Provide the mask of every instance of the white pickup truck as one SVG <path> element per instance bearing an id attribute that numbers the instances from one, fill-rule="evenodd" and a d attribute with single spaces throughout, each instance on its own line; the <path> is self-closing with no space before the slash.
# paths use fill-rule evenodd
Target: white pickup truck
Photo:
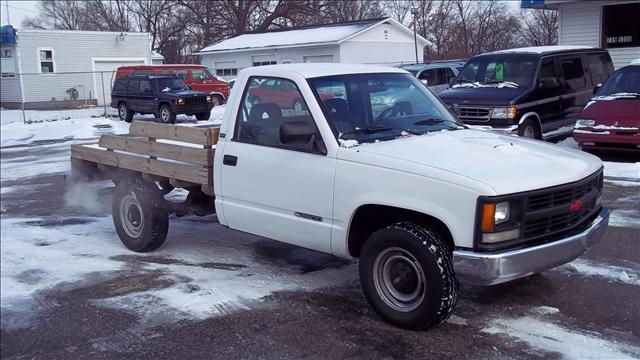
<path id="1" fill-rule="evenodd" d="M 75 145 L 72 150 L 73 169 L 78 173 L 109 176 L 117 184 L 113 201 L 114 224 L 123 244 L 135 251 L 150 251 L 160 246 L 166 238 L 169 213 L 216 213 L 220 223 L 230 228 L 349 259 L 358 258 L 362 288 L 371 306 L 385 320 L 401 327 L 427 328 L 446 319 L 456 303 L 459 281 L 479 285 L 492 285 L 524 277 L 576 259 L 598 241 L 607 227 L 609 211 L 601 206 L 603 179 L 602 161 L 589 154 L 533 140 L 468 129 L 422 84 L 405 71 L 387 67 L 338 64 L 301 64 L 256 67 L 243 70 L 237 78 L 220 128 L 194 128 L 133 121 L 129 135 L 104 135 L 97 145 Z M 190 190 L 186 203 L 175 204 L 162 197 L 175 186 Z"/>

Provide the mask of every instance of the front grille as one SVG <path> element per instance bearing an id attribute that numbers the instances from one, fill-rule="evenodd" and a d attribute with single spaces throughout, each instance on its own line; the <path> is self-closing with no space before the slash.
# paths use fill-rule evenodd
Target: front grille
<path id="1" fill-rule="evenodd" d="M 206 96 L 202 95 L 198 95 L 196 96 L 188 97 L 184 98 L 185 102 L 185 105 L 200 105 L 205 104 L 207 103 L 206 98 Z"/>
<path id="2" fill-rule="evenodd" d="M 578 182 L 534 192 L 524 199 L 524 210 L 523 237 L 525 241 L 539 240 L 552 237 L 559 234 L 581 229 L 594 214 L 597 210 L 597 199 L 602 194 L 603 178 L 602 170 Z"/>
<path id="3" fill-rule="evenodd" d="M 491 108 L 465 107 L 460 107 L 460 113 L 459 117 L 464 120 L 487 121 L 490 119 L 491 112 Z"/>

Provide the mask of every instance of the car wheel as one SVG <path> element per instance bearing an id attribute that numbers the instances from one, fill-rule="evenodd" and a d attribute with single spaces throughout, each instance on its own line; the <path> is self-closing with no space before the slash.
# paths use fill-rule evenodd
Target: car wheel
<path id="1" fill-rule="evenodd" d="M 211 112 L 209 111 L 205 112 L 195 114 L 197 120 L 202 121 L 209 120 L 210 118 Z"/>
<path id="2" fill-rule="evenodd" d="M 139 178 L 130 178 L 118 183 L 113 195 L 112 210 L 112 215 L 115 228 L 118 235 L 123 244 L 129 249 L 136 252 L 146 252 L 155 250 L 164 243 L 168 230 L 168 220 L 169 214 L 164 205 L 164 200 L 162 192 L 154 183 L 147 182 Z"/>
<path id="3" fill-rule="evenodd" d="M 176 121 L 176 115 L 170 107 L 170 106 L 166 105 L 162 105 L 159 110 L 159 118 L 162 123 L 170 124 L 174 124 Z"/>
<path id="4" fill-rule="evenodd" d="M 118 113 L 120 120 L 130 123 L 131 122 L 133 117 L 133 113 L 129 110 L 126 104 L 127 103 L 120 103 L 118 107 Z"/>
<path id="5" fill-rule="evenodd" d="M 302 111 L 306 110 L 303 102 L 302 99 L 295 99 L 292 105 L 292 109 L 298 111 Z"/>
<path id="6" fill-rule="evenodd" d="M 223 100 L 221 96 L 219 95 L 212 95 L 212 103 L 214 107 L 217 106 L 221 105 L 223 102 Z"/>
<path id="7" fill-rule="evenodd" d="M 369 237 L 362 248 L 359 264 L 360 281 L 367 300 L 378 315 L 386 321 L 399 327 L 425 329 L 445 321 L 456 304 L 458 291 L 458 285 L 453 269 L 451 253 L 437 232 L 411 223 L 399 223 L 377 231 Z"/>
<path id="8" fill-rule="evenodd" d="M 518 135 L 522 137 L 534 139 L 541 139 L 541 136 L 539 132 L 535 122 L 531 119 L 526 119 L 518 128 Z"/>

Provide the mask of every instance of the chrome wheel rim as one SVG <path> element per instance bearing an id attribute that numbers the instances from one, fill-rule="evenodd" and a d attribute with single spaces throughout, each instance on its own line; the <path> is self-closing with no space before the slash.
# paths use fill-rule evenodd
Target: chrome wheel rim
<path id="1" fill-rule="evenodd" d="M 126 108 L 124 106 L 120 106 L 119 112 L 120 116 L 122 119 L 126 118 L 127 112 Z"/>
<path id="2" fill-rule="evenodd" d="M 378 294 L 385 304 L 397 311 L 404 312 L 409 312 L 414 310 L 422 304 L 426 295 L 426 277 L 421 265 L 413 255 L 406 250 L 396 247 L 391 247 L 381 252 L 374 261 L 373 272 L 374 285 Z"/>
<path id="3" fill-rule="evenodd" d="M 161 118 L 163 122 L 168 122 L 169 118 L 169 113 L 168 109 L 164 108 L 161 111 Z"/>
<path id="4" fill-rule="evenodd" d="M 296 101 L 293 106 L 294 110 L 298 111 L 302 111 L 303 109 L 302 103 L 300 101 Z"/>
<path id="5" fill-rule="evenodd" d="M 535 133 L 532 127 L 530 126 L 526 126 L 523 131 L 523 137 L 534 139 L 535 137 Z"/>
<path id="6" fill-rule="evenodd" d="M 141 206 L 134 193 L 129 193 L 124 195 L 120 202 L 119 214 L 123 229 L 127 235 L 133 238 L 138 238 L 142 233 L 144 225 Z"/>

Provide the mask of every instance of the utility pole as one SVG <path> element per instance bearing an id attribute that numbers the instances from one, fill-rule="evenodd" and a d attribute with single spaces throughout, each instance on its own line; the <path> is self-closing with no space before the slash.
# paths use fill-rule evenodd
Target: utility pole
<path id="1" fill-rule="evenodd" d="M 419 8 L 413 8 L 412 7 L 411 12 L 413 16 L 414 38 L 415 58 L 415 64 L 419 63 L 418 55 L 417 42 L 416 19 L 419 10 L 417 9 Z"/>
<path id="2" fill-rule="evenodd" d="M 9 9 L 8 0 L 5 0 L 6 9 L 7 19 L 7 24 L 10 25 L 11 25 L 9 13 Z"/>

